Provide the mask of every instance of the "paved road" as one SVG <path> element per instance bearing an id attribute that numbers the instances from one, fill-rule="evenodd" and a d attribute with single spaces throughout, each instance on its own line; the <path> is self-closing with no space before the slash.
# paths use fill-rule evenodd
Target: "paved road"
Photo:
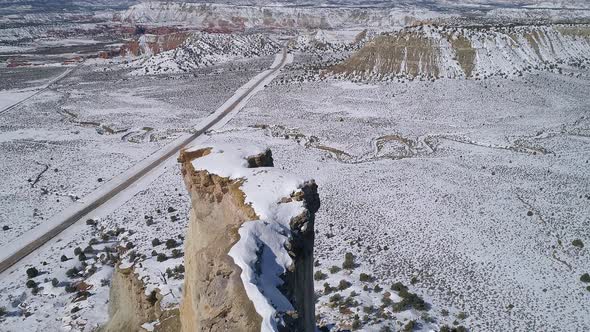
<path id="1" fill-rule="evenodd" d="M 69 68 L 64 72 L 57 77 L 52 81 L 50 82 L 44 87 L 32 94 L 32 95 L 25 98 L 11 105 L 4 108 L 4 109 L 0 110 L 0 114 L 4 113 L 20 105 L 28 100 L 49 89 L 53 84 L 57 83 L 65 78 L 71 74 L 76 68 Z"/>
<path id="2" fill-rule="evenodd" d="M 17 251 L 0 262 L 0 274 L 27 256 L 85 216 L 130 186 L 169 158 L 175 155 L 184 147 L 211 128 L 239 106 L 237 105 L 244 100 L 270 76 L 280 70 L 287 60 L 287 52 L 285 47 L 282 53 L 282 59 L 279 65 L 278 65 L 262 77 L 222 112 L 199 130 L 179 143 L 172 147 L 166 147 L 171 149 L 157 159 L 137 171 L 116 187 L 91 201 L 87 202 L 82 206 L 72 215 L 55 227 L 49 230 L 34 240 L 25 245 Z"/>

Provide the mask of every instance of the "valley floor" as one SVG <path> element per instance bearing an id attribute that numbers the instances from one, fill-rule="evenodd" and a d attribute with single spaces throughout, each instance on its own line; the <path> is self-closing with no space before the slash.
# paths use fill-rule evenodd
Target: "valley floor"
<path id="1" fill-rule="evenodd" d="M 579 276 L 589 272 L 590 178 L 590 73 L 583 70 L 578 78 L 552 73 L 535 73 L 516 78 L 483 80 L 445 79 L 429 82 L 360 84 L 338 80 L 284 84 L 292 74 L 288 71 L 259 93 L 223 129 L 209 134 L 209 140 L 271 146 L 276 166 L 318 182 L 322 206 L 316 218 L 316 270 L 326 274 L 316 281 L 318 323 L 349 329 L 355 320 L 361 321 L 363 330 L 398 329 L 415 318 L 424 330 L 457 323 L 478 331 L 573 331 L 590 329 L 590 294 Z M 242 84 L 270 63 L 270 57 L 239 66 L 221 65 L 194 76 L 129 76 L 99 67 L 82 66 L 56 86 L 23 105 L 0 116 L 0 153 L 4 175 L 0 178 L 2 226 L 8 226 L 0 240 L 4 245 L 134 164 L 213 111 Z M 188 198 L 177 165 L 171 163 L 154 182 L 113 212 L 97 214 L 97 226 L 77 224 L 3 279 L 0 288 L 0 304 L 9 312 L 0 321 L 0 330 L 56 330 L 68 327 L 90 331 L 107 320 L 108 283 L 112 269 L 93 257 L 88 261 L 99 269 L 91 280 L 94 296 L 74 304 L 61 288 L 51 286 L 51 278 L 67 281 L 66 271 L 78 264 L 73 251 L 92 242 L 96 252 L 111 244 L 132 244 L 137 255 L 147 255 L 143 267 L 147 274 L 162 273 L 183 263 L 178 256 L 161 263 L 151 256 L 153 239 L 176 239 L 181 247 L 187 220 Z M 378 312 L 393 282 L 401 282 L 430 303 L 430 311 L 407 310 Z M 43 274 L 37 278 L 44 288 L 38 296 L 25 289 L 26 267 L 37 266 Z M 183 279 L 167 278 L 168 304 L 177 305 Z M 353 253 L 357 268 L 340 270 L 346 252 Z M 353 304 L 335 305 L 334 294 L 348 298 L 354 290 Z M 126 229 L 96 242 L 91 240 L 118 228 Z M 324 284 L 337 288 L 342 279 L 351 286 L 332 290 Z M 157 248 L 173 257 L 172 248 Z M 571 245 L 573 240 L 581 240 L 585 247 Z M 372 276 L 361 281 L 361 272 Z M 61 262 L 61 254 L 73 259 Z"/>
<path id="2" fill-rule="evenodd" d="M 391 284 L 399 280 L 433 304 L 429 314 L 450 326 L 456 321 L 477 331 L 535 330 L 552 331 L 586 330 L 590 325 L 588 299 L 590 295 L 580 277 L 590 266 L 588 250 L 571 244 L 576 239 L 589 244 L 588 231 L 590 220 L 590 100 L 587 96 L 590 82 L 586 71 L 581 79 L 550 73 L 537 73 L 514 79 L 449 80 L 371 85 L 334 81 L 273 86 L 263 91 L 221 132 L 212 135 L 217 139 L 240 142 L 246 139 L 271 145 L 278 166 L 301 176 L 314 177 L 319 185 L 322 204 L 317 221 L 316 253 L 318 266 L 330 278 L 315 282 L 319 298 L 317 310 L 324 322 L 351 323 L 356 312 L 362 319 L 366 314 L 354 307 L 348 315 L 329 307 L 331 295 L 322 294 L 325 281 L 335 288 L 342 278 L 354 284 L 340 293 L 345 299 L 351 291 L 356 291 L 361 306 L 381 306 L 382 292 L 373 291 L 375 283 L 388 290 Z M 360 266 L 351 272 L 329 273 L 331 266 L 341 266 L 346 252 L 352 252 Z M 383 326 L 383 319 L 371 318 L 366 322 L 366 328 Z M 376 281 L 368 283 L 358 281 L 361 272 L 376 276 Z"/>

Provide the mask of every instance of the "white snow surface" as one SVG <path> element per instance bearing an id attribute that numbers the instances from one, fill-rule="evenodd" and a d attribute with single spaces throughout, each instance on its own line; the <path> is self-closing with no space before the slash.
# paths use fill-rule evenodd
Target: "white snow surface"
<path id="1" fill-rule="evenodd" d="M 290 222 L 292 218 L 304 212 L 303 202 L 279 203 L 282 198 L 289 197 L 301 187 L 303 180 L 289 175 L 282 171 L 271 167 L 248 168 L 247 157 L 262 153 L 266 150 L 258 146 L 238 146 L 226 144 L 213 144 L 210 154 L 192 161 L 195 170 L 205 170 L 212 174 L 244 181 L 241 188 L 245 195 L 245 203 L 250 204 L 260 219 L 244 223 L 239 231 L 240 239 L 230 250 L 229 255 L 242 270 L 241 278 L 248 296 L 252 301 L 258 314 L 262 317 L 261 331 L 278 331 L 277 322 L 277 311 L 284 312 L 293 309 L 292 305 L 278 288 L 283 282 L 280 277 L 292 262 L 285 246 L 290 234 Z"/>

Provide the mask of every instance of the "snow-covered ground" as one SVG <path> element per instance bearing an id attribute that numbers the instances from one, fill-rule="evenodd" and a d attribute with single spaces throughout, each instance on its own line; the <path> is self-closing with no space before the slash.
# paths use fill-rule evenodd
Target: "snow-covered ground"
<path id="1" fill-rule="evenodd" d="M 42 329 L 59 330 L 73 328 L 77 330 L 91 330 L 106 322 L 109 285 L 114 263 L 112 256 L 119 246 L 136 249 L 123 253 L 121 267 L 132 266 L 145 285 L 148 293 L 157 287 L 163 296 L 162 308 L 178 306 L 182 287 L 182 272 L 178 272 L 183 262 L 181 250 L 187 218 L 188 201 L 173 157 L 125 192 L 121 194 L 86 217 L 90 220 L 85 227 L 82 221 L 39 250 L 42 254 L 27 257 L 19 267 L 6 272 L 5 296 L 2 302 L 10 302 L 11 306 L 2 319 L 9 330 L 16 326 L 26 326 L 32 330 Z M 155 132 L 172 130 L 174 134 L 157 139 L 135 140 L 126 139 L 126 130 L 111 132 L 98 121 L 93 131 L 85 133 L 96 147 L 89 159 L 101 157 L 96 165 L 87 161 L 50 170 L 58 174 L 63 169 L 69 173 L 70 180 L 52 174 L 46 175 L 48 168 L 30 183 L 31 189 L 42 185 L 41 195 L 53 196 L 42 189 L 62 182 L 91 190 L 126 169 L 120 158 L 127 151 L 131 158 L 139 156 L 135 163 L 178 135 L 196 130 L 198 124 L 209 118 L 215 107 L 220 107 L 214 114 L 236 101 L 239 95 L 249 91 L 253 83 L 260 81 L 262 87 L 278 74 L 266 71 L 254 76 L 253 72 L 270 67 L 275 68 L 282 62 L 267 57 L 241 62 L 247 69 L 234 66 L 229 70 L 223 66 L 172 78 L 170 86 L 178 100 L 163 99 L 167 94 L 166 85 L 153 79 L 135 80 L 132 84 L 144 83 L 143 89 L 127 87 L 123 84 L 106 90 L 102 81 L 105 75 L 110 77 L 119 74 L 123 83 L 128 74 L 110 71 L 103 73 L 102 68 L 86 67 L 63 83 L 68 87 L 65 100 L 49 109 L 57 113 L 64 112 L 70 117 L 67 121 L 44 122 L 45 127 L 78 126 L 83 122 L 79 118 L 120 116 L 124 110 L 136 116 L 124 119 L 139 126 L 142 121 L 152 121 L 161 125 Z M 40 140 L 57 144 L 72 144 L 73 138 L 62 133 L 41 130 L 31 126 L 36 121 L 25 121 L 20 124 L 28 128 L 5 133 L 5 146 L 13 150 L 11 159 L 7 158 L 7 181 L 18 182 L 22 175 L 15 168 L 24 164 L 20 159 L 40 156 L 37 150 L 31 147 L 30 156 L 14 150 L 17 144 L 35 143 Z M 4 248 L 11 248 L 20 238 L 15 238 L 38 224 L 43 229 L 43 217 L 65 208 L 71 207 L 72 203 L 42 205 L 35 201 L 36 190 L 31 190 L 25 185 L 15 189 L 29 192 L 28 203 L 34 207 L 32 219 L 27 213 L 27 206 L 20 205 L 23 211 L 13 212 L 20 223 L 10 224 L 4 231 Z M 21 294 L 22 280 L 15 276 L 24 273 L 31 265 L 37 267 L 45 277 L 32 278 L 37 284 L 32 298 Z M 179 82 L 186 84 L 188 91 L 200 90 L 203 94 L 200 100 L 192 97 L 189 102 L 177 94 Z M 107 165 L 120 167 L 94 185 L 94 177 L 84 176 L 85 172 L 108 172 Z M 74 282 L 90 289 L 92 296 L 81 295 L 79 290 L 68 296 Z M 158 249 L 158 255 L 153 255 L 154 239 L 161 239 L 167 246 Z M 7 190 L 4 194 L 7 200 L 17 200 L 20 196 Z M 233 85 L 251 78 L 249 82 L 238 89 Z M 116 111 L 103 111 L 118 103 L 122 103 Z M 84 248 L 85 259 L 80 259 L 77 247 Z M 34 100 L 26 103 L 25 112 L 38 102 Z M 21 322 L 30 314 L 36 314 L 37 319 Z M 40 115 L 29 109 L 28 117 L 34 119 Z M 191 102 L 199 102 L 201 107 L 197 109 L 190 108 Z M 70 194 L 72 200 L 84 199 L 85 192 L 76 197 Z M 79 106 L 78 101 L 90 102 L 94 98 L 97 102 Z M 82 146 L 76 152 L 84 154 L 88 146 Z M 149 82 L 157 85 L 157 91 L 149 89 Z M 17 208 L 20 204 L 6 204 L 5 208 Z M 159 260 L 162 253 L 169 258 L 163 263 Z M 227 94 L 231 88 L 238 91 L 238 95 Z M 135 257 L 143 257 L 137 265 L 133 265 Z M 50 93 L 58 95 L 63 85 Z M 70 154 L 59 158 L 76 160 Z M 167 240 L 176 240 L 175 246 L 168 245 Z M 106 152 L 117 149 L 118 156 Z M 54 162 L 54 157 L 48 152 L 47 158 Z M 125 93 L 125 88 L 132 89 L 134 93 Z M 169 225 L 158 225 L 162 222 L 174 223 Z M 246 98 L 235 109 L 240 109 Z M 137 214 L 135 206 L 143 212 Z M 286 63 L 293 58 L 287 55 Z M 165 201 L 169 206 L 159 206 Z M 2 189 L 11 187 L 3 184 Z"/>
<path id="2" fill-rule="evenodd" d="M 533 70 L 511 78 L 491 77 L 485 80 L 450 79 L 359 83 L 329 78 L 314 82 L 300 80 L 298 68 L 311 68 L 319 56 L 297 53 L 292 67 L 247 102 L 246 108 L 202 139 L 230 144 L 271 146 L 276 166 L 303 178 L 316 178 L 322 204 L 316 220 L 316 284 L 318 324 L 372 331 L 407 328 L 415 321 L 417 330 L 437 330 L 444 325 L 463 325 L 475 331 L 518 330 L 582 331 L 590 328 L 589 292 L 579 276 L 590 271 L 588 226 L 590 222 L 590 70 L 561 63 L 562 71 L 544 72 Z M 100 59 L 82 65 L 55 85 L 0 116 L 0 228 L 0 247 L 11 242 L 181 135 L 194 132 L 194 126 L 225 102 L 238 88 L 273 62 L 271 56 L 216 64 L 206 68 L 191 66 L 184 74 L 130 75 L 132 70 Z M 173 160 L 154 171 L 139 190 L 95 212 L 90 222 L 76 224 L 0 280 L 0 305 L 8 312 L 0 317 L 0 330 L 92 330 L 106 321 L 109 284 L 114 262 L 108 248 L 126 247 L 121 259 L 124 265 L 140 260 L 134 267 L 149 291 L 158 288 L 164 295 L 163 306 L 177 306 L 183 288 L 182 244 L 188 218 L 189 202 L 178 167 Z M 1 68 L 5 82 L 0 82 L 2 102 L 8 104 L 27 95 L 14 95 L 44 85 L 62 72 L 60 68 Z M 317 30 L 297 39 L 299 52 L 311 52 L 317 43 L 351 42 L 362 30 L 353 29 L 340 33 Z M 26 270 L 34 265 L 41 274 L 31 279 L 39 284 L 28 290 Z M 68 293 L 70 282 L 83 280 L 92 289 Z M 86 251 L 83 270 L 77 248 Z"/>
<path id="3" fill-rule="evenodd" d="M 322 207 L 317 215 L 316 268 L 328 276 L 319 276 L 316 287 L 319 298 L 317 309 L 322 321 L 349 326 L 357 314 L 367 330 L 379 329 L 382 325 L 405 325 L 404 318 L 418 319 L 424 327 L 458 323 L 476 330 L 584 330 L 590 327 L 587 285 L 579 280 L 590 265 L 587 249 L 571 244 L 576 239 L 589 243 L 587 230 L 590 213 L 590 139 L 587 91 L 590 85 L 587 70 L 581 79 L 553 73 L 538 73 L 511 80 L 493 79 L 487 81 L 453 80 L 368 85 L 337 81 L 273 86 L 260 93 L 223 131 L 213 134 L 214 138 L 234 142 L 252 141 L 271 145 L 277 166 L 301 176 L 313 176 L 319 184 Z M 385 292 L 398 280 L 424 298 L 433 307 L 426 313 L 389 310 L 386 316 L 379 312 Z M 346 252 L 352 253 L 359 266 L 353 270 L 341 269 Z M 335 291 L 347 300 L 353 290 L 357 294 L 346 305 L 336 305 Z M 376 277 L 374 281 L 360 282 L 360 272 Z M 348 281 L 352 286 L 337 291 L 340 280 Z"/>
<path id="4" fill-rule="evenodd" d="M 127 71 L 103 71 L 101 66 L 82 66 L 54 87 L 43 92 L 15 108 L 1 114 L 2 130 L 0 137 L 0 145 L 4 173 L 0 183 L 3 203 L 0 207 L 2 225 L 9 228 L 3 232 L 0 244 L 6 244 L 24 232 L 40 224 L 69 205 L 85 196 L 99 186 L 124 171 L 181 134 L 192 133 L 194 125 L 218 107 L 240 86 L 271 63 L 271 58 L 242 62 L 240 66 L 221 66 L 184 76 L 169 77 L 165 79 L 139 78 L 127 79 Z"/>

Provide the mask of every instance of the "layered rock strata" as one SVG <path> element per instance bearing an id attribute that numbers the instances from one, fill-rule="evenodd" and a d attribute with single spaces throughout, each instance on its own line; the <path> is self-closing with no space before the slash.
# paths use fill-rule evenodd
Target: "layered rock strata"
<path id="1" fill-rule="evenodd" d="M 182 331 L 313 331 L 315 327 L 313 271 L 314 214 L 320 208 L 316 182 L 296 179 L 274 168 L 271 150 L 230 146 L 216 146 L 183 150 L 179 158 L 185 183 L 190 194 L 192 207 L 185 245 L 185 287 L 180 313 Z"/>

